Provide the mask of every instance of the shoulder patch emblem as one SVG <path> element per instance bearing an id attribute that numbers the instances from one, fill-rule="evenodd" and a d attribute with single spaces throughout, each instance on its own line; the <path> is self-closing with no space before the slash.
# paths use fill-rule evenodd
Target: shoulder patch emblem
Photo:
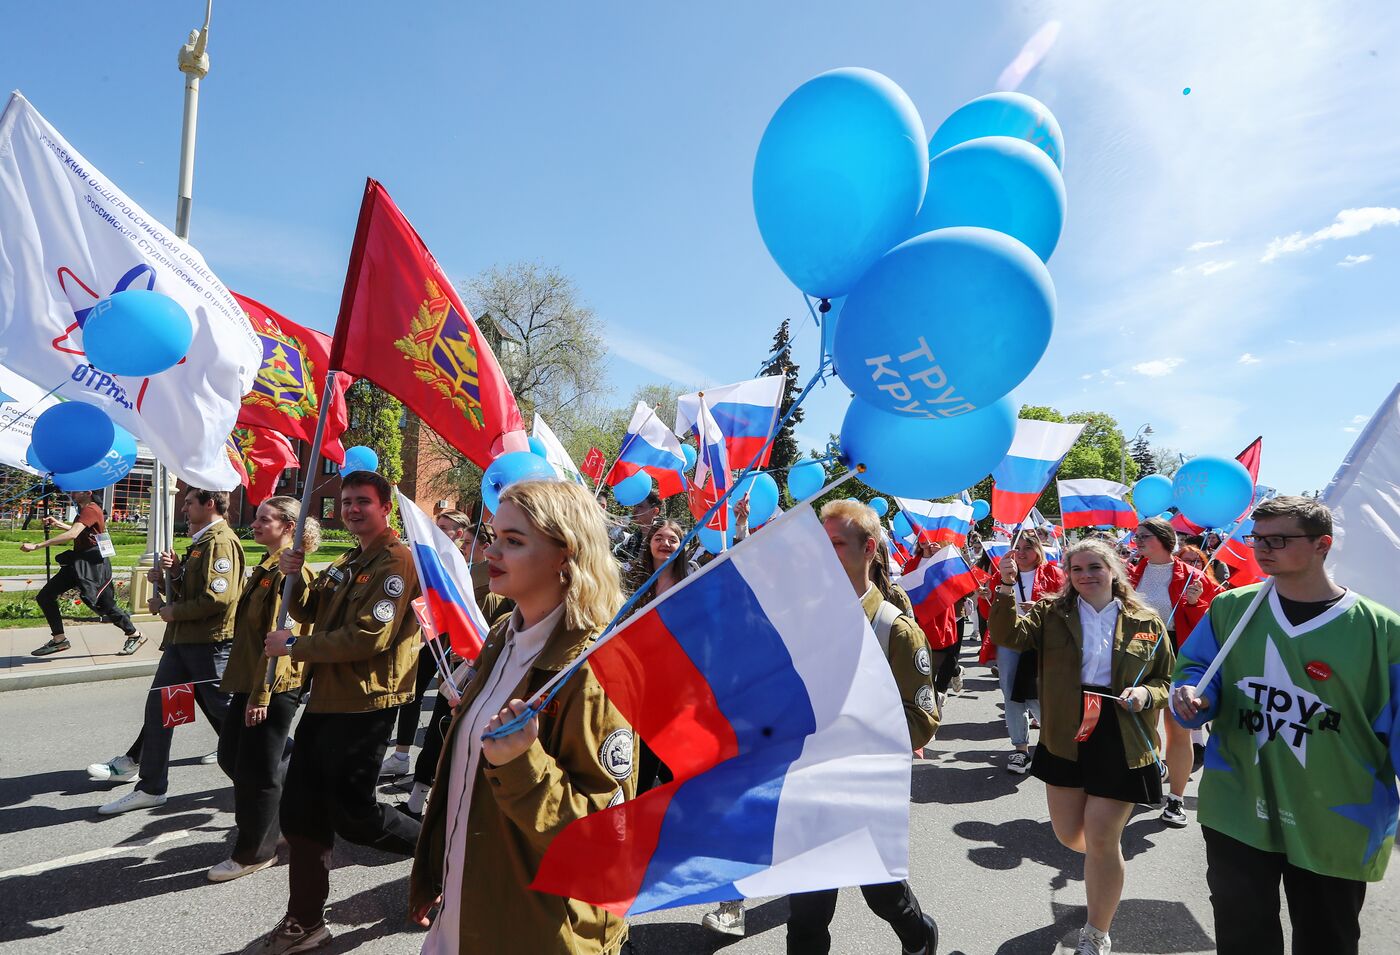
<path id="1" fill-rule="evenodd" d="M 614 779 L 622 780 L 631 776 L 633 769 L 633 739 L 631 729 L 619 728 L 610 733 L 598 749 L 598 761 Z"/>
<path id="2" fill-rule="evenodd" d="M 612 808 L 622 804 L 625 800 L 625 795 L 622 789 L 618 788 L 607 804 L 606 808 Z"/>
<path id="3" fill-rule="evenodd" d="M 931 663 L 929 650 L 925 647 L 921 647 L 916 652 L 914 659 L 915 666 L 919 673 L 928 676 L 931 672 Z"/>
<path id="4" fill-rule="evenodd" d="M 370 576 L 368 573 L 359 575 L 355 579 L 355 583 L 360 584 L 366 583 L 370 581 Z"/>
<path id="5" fill-rule="evenodd" d="M 216 573 L 225 574 L 229 572 L 232 568 L 232 564 L 230 558 L 222 557 L 214 561 L 213 565 L 213 569 Z"/>
<path id="6" fill-rule="evenodd" d="M 210 589 L 216 593 L 222 593 L 226 591 L 228 586 L 228 581 L 222 577 L 215 577 L 210 583 Z"/>
<path id="7" fill-rule="evenodd" d="M 271 587 L 271 577 L 264 577 L 260 582 L 259 587 Z"/>
<path id="8" fill-rule="evenodd" d="M 924 712 L 931 715 L 935 713 L 935 703 L 933 689 L 927 685 L 921 685 L 915 695 L 915 704 Z"/>
<path id="9" fill-rule="evenodd" d="M 398 575 L 391 575 L 385 579 L 383 586 L 384 591 L 389 597 L 394 598 L 401 596 L 404 590 L 404 579 Z"/>
<path id="10" fill-rule="evenodd" d="M 381 600 L 373 606 L 373 617 L 382 623 L 386 623 L 390 621 L 394 618 L 395 610 L 394 604 L 388 600 Z"/>
<path id="11" fill-rule="evenodd" d="M 202 550 L 191 550 L 188 555 L 188 559 L 198 559 L 202 554 Z"/>

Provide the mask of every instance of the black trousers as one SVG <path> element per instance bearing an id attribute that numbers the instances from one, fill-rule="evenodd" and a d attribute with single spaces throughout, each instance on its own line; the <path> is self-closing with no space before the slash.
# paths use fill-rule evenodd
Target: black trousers
<path id="1" fill-rule="evenodd" d="M 444 741 L 444 735 L 452 716 L 452 710 L 446 694 L 439 689 L 425 734 L 424 743 L 415 764 L 414 781 L 430 787 L 434 780 Z"/>
<path id="2" fill-rule="evenodd" d="M 218 691 L 218 680 L 222 678 L 231 647 L 231 640 L 215 643 L 173 644 L 166 647 L 159 659 L 151 690 L 147 695 L 141 738 L 139 790 L 155 795 L 165 795 L 168 785 L 168 768 L 173 728 L 164 727 L 160 688 L 191 682 L 195 699 L 209 720 L 216 734 L 221 732 L 228 711 L 229 695 Z"/>
<path id="3" fill-rule="evenodd" d="M 53 636 L 66 633 L 58 600 L 64 593 L 80 587 L 81 581 L 72 565 L 61 566 L 48 582 L 39 590 L 34 599 L 44 616 Z M 113 584 L 109 577 L 106 585 L 100 591 L 90 607 L 102 621 L 112 623 L 117 626 L 126 634 L 134 633 L 136 629 L 127 613 L 116 605 Z"/>
<path id="4" fill-rule="evenodd" d="M 838 890 L 831 889 L 789 896 L 790 912 L 787 935 L 787 952 L 791 955 L 823 955 L 831 949 L 830 925 L 836 909 Z M 861 891 L 870 910 L 893 928 L 903 948 L 908 951 L 920 951 L 927 943 L 927 934 L 920 906 L 907 881 L 862 886 Z"/>
<path id="5" fill-rule="evenodd" d="M 398 708 L 361 713 L 305 713 L 299 723 L 280 805 L 281 828 L 288 841 L 290 894 L 288 912 L 304 926 L 320 925 L 329 891 L 329 869 L 336 835 L 351 842 L 404 856 L 413 854 L 420 828 L 416 820 L 377 800 L 376 784 Z"/>
<path id="6" fill-rule="evenodd" d="M 215 732 L 221 732 L 223 715 L 215 715 L 204 695 L 196 693 L 195 700 L 197 705 L 212 727 L 218 727 Z M 139 764 L 145 737 L 145 729 L 144 723 L 125 755 Z"/>
<path id="7" fill-rule="evenodd" d="M 416 673 L 414 697 L 412 701 L 402 704 L 398 709 L 396 742 L 397 746 L 410 746 L 416 738 L 422 707 L 422 701 L 432 679 L 438 674 L 433 652 L 425 645 L 420 651 Z"/>
<path id="8" fill-rule="evenodd" d="M 236 836 L 231 859 L 245 865 L 259 863 L 275 855 L 279 826 L 279 807 L 288 760 L 286 744 L 296 713 L 300 694 L 299 690 L 273 694 L 268 703 L 266 720 L 251 728 L 244 722 L 248 694 L 234 694 L 219 735 L 218 764 L 234 784 Z"/>
<path id="9" fill-rule="evenodd" d="M 933 672 L 934 690 L 941 694 L 947 692 L 957 668 L 960 643 L 944 649 L 930 651 L 930 655 Z"/>
<path id="10" fill-rule="evenodd" d="M 1293 933 L 1292 955 L 1357 955 L 1360 935 L 1359 917 L 1364 901 L 1367 883 L 1320 875 L 1290 864 L 1284 854 L 1262 851 L 1207 827 L 1202 827 L 1207 853 L 1207 878 L 1213 911 L 1218 955 L 1283 955 L 1284 945 L 1280 917 L 1279 883 L 1284 886 Z"/>

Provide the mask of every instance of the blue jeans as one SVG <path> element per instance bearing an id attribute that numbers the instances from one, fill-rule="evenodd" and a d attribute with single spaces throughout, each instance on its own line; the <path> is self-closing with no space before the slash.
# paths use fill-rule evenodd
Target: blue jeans
<path id="1" fill-rule="evenodd" d="M 1040 717 L 1039 701 L 1015 702 L 1011 698 L 1021 654 L 1021 652 L 998 646 L 996 650 L 999 684 L 1003 696 L 1005 720 L 1011 742 L 1017 749 L 1028 746 L 1029 734 L 1028 711 L 1038 722 Z"/>

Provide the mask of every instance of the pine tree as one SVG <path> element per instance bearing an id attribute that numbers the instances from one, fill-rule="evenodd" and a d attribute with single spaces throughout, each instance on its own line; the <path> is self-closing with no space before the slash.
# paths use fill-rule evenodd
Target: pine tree
<path id="1" fill-rule="evenodd" d="M 785 380 L 783 396 L 779 411 L 780 419 L 787 414 L 800 390 L 798 375 L 800 366 L 791 360 L 791 347 L 790 321 L 785 318 L 781 322 L 773 338 L 773 349 L 770 359 L 761 370 L 760 375 L 781 374 Z M 798 462 L 801 456 L 794 432 L 795 426 L 803 420 L 805 410 L 798 408 L 779 431 L 773 444 L 769 467 L 773 469 L 787 468 Z"/>
<path id="2" fill-rule="evenodd" d="M 1157 469 L 1154 453 L 1148 443 L 1147 438 L 1152 432 L 1150 426 L 1131 443 L 1129 456 L 1138 466 L 1138 478 L 1144 477 L 1156 473 Z"/>

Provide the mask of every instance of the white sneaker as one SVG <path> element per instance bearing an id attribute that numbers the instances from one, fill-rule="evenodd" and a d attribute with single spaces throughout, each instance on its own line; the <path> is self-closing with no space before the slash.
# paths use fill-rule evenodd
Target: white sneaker
<path id="1" fill-rule="evenodd" d="M 950 682 L 949 691 L 952 695 L 961 695 L 963 692 L 963 677 L 961 666 L 955 673 Z"/>
<path id="2" fill-rule="evenodd" d="M 1111 940 L 1109 936 L 1087 925 L 1081 929 L 1079 942 L 1073 955 L 1111 955 Z"/>
<path id="3" fill-rule="evenodd" d="M 99 763 L 91 764 L 86 768 L 91 780 L 104 782 L 121 782 L 133 779 L 139 774 L 139 765 L 127 755 L 121 755 L 106 763 Z"/>
<path id="4" fill-rule="evenodd" d="M 1013 751 L 1008 758 L 1007 763 L 1007 771 L 1013 774 L 1024 775 L 1029 771 L 1031 760 L 1028 753 L 1020 751 Z"/>
<path id="5" fill-rule="evenodd" d="M 410 770 L 410 759 L 408 753 L 401 753 L 396 750 L 388 755 L 383 762 L 379 774 L 381 776 L 401 777 L 408 774 Z"/>
<path id="6" fill-rule="evenodd" d="M 715 911 L 705 914 L 702 919 L 702 926 L 717 933 L 738 936 L 745 935 L 743 900 L 736 901 L 722 902 Z"/>
<path id="7" fill-rule="evenodd" d="M 140 790 L 135 790 L 114 801 L 101 806 L 98 810 L 99 814 L 106 815 L 114 815 L 140 809 L 157 807 L 165 804 L 167 800 L 166 795 L 153 795 Z"/>
<path id="8" fill-rule="evenodd" d="M 227 882 L 256 872 L 274 865 L 276 861 L 276 855 L 262 862 L 248 865 L 242 864 L 232 859 L 225 860 L 208 870 L 207 875 L 210 882 Z"/>
<path id="9" fill-rule="evenodd" d="M 204 765 L 209 765 L 217 763 L 218 754 L 217 749 L 199 758 L 199 762 Z"/>

